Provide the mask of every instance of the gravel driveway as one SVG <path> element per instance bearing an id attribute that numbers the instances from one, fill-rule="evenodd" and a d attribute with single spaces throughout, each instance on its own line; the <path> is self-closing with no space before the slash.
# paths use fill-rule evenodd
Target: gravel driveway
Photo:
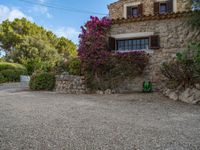
<path id="1" fill-rule="evenodd" d="M 48 92 L 33 92 L 16 90 L 5 90 L 0 92 L 0 150 L 88 150 L 162 150 L 200 150 L 200 107 L 172 101 L 158 94 L 138 94 L 101 96 L 99 95 L 67 95 Z"/>

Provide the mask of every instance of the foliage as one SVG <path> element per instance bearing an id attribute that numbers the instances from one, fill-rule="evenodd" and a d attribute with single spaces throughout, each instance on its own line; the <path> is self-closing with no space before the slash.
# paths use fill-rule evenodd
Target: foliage
<path id="1" fill-rule="evenodd" d="M 68 57 L 72 58 L 77 56 L 77 52 L 76 49 L 77 49 L 75 44 L 71 41 L 63 37 L 60 38 L 59 37 L 55 48 L 58 50 L 58 53 L 64 55 L 62 56 L 66 58 Z"/>
<path id="2" fill-rule="evenodd" d="M 10 63 L 4 62 L 0 62 L 0 83 L 7 82 L 15 82 L 20 80 L 20 75 L 26 75 L 27 73 L 27 71 L 25 67 L 19 64 Z"/>
<path id="3" fill-rule="evenodd" d="M 45 30 L 43 27 L 39 27 L 34 23 L 28 22 L 25 18 L 22 19 L 16 19 L 11 22 L 7 20 L 0 24 L 0 35 L 1 49 L 5 50 L 6 55 L 5 57 L 8 61 L 20 63 L 24 65 L 28 68 L 28 73 L 31 74 L 35 70 L 40 69 L 46 67 L 45 70 L 53 69 L 60 60 L 64 58 L 68 59 L 77 55 L 76 49 L 76 45 L 63 37 L 59 38 L 54 34 L 50 31 Z"/>
<path id="4" fill-rule="evenodd" d="M 13 63 L 4 62 L 0 62 L 0 71 L 8 69 L 19 70 L 25 71 L 23 72 L 26 73 L 26 68 L 23 66 L 19 64 Z"/>
<path id="5" fill-rule="evenodd" d="M 0 84 L 6 82 L 6 77 L 5 79 L 3 75 L 0 71 Z"/>
<path id="6" fill-rule="evenodd" d="M 193 4 L 193 8 L 194 10 L 189 17 L 188 22 L 189 25 L 193 28 L 200 29 L 200 1 L 198 0 L 191 0 L 192 2 L 191 3 Z"/>
<path id="7" fill-rule="evenodd" d="M 195 10 L 197 11 L 193 11 L 190 16 L 188 20 L 188 24 L 193 28 L 200 29 L 200 10 Z"/>
<path id="8" fill-rule="evenodd" d="M 4 62 L 4 59 L 2 58 L 0 58 L 0 62 Z"/>
<path id="9" fill-rule="evenodd" d="M 96 17 L 91 17 L 91 20 L 86 23 L 84 27 L 80 27 L 82 28 L 82 32 L 79 36 L 81 40 L 80 39 L 79 51 L 78 49 L 79 53 L 80 59 L 84 61 L 85 60 L 101 53 L 101 51 L 105 51 L 108 49 L 107 44 L 107 33 L 108 33 L 110 29 L 111 21 L 107 18 L 103 17 L 105 18 L 100 19 Z"/>
<path id="10" fill-rule="evenodd" d="M 20 80 L 20 75 L 21 75 L 24 73 L 19 70 L 6 69 L 6 70 L 1 71 L 1 73 L 4 79 L 4 81 L 9 82 L 15 82 Z"/>
<path id="11" fill-rule="evenodd" d="M 187 87 L 185 86 L 190 86 L 195 84 L 196 83 L 200 83 L 200 45 L 199 43 L 197 44 L 193 44 L 189 45 L 188 49 L 182 52 L 183 53 L 178 53 L 176 59 L 169 62 L 164 63 L 161 68 L 161 70 L 164 76 L 168 79 L 168 83 L 172 84 L 175 87 L 181 85 Z"/>
<path id="12" fill-rule="evenodd" d="M 148 56 L 144 53 L 146 52 L 139 52 L 135 51 L 137 52 L 121 53 L 112 54 L 108 52 L 105 56 L 104 52 L 94 63 L 95 64 L 88 64 L 89 66 L 87 72 L 85 73 L 88 86 L 92 89 L 97 90 L 115 89 L 117 87 L 126 79 L 133 79 L 137 76 L 141 75 L 148 62 Z"/>
<path id="13" fill-rule="evenodd" d="M 113 53 L 109 51 L 108 52 L 107 35 L 110 32 L 111 22 L 108 18 L 104 18 L 100 19 L 96 17 L 92 17 L 85 25 L 82 29 L 82 33 L 80 36 L 79 55 L 81 62 L 81 66 L 82 70 L 81 71 L 86 79 L 87 86 L 91 89 L 95 90 L 100 89 L 98 90 L 112 89 L 116 87 L 127 78 L 133 78 L 143 72 L 143 70 L 148 62 L 148 56 L 143 52 L 118 53 Z"/>
<path id="14" fill-rule="evenodd" d="M 53 90 L 53 89 L 55 85 L 55 75 L 51 73 L 46 72 L 36 71 L 31 77 L 30 84 L 29 82 L 30 89 L 35 90 Z"/>
<path id="15" fill-rule="evenodd" d="M 81 63 L 79 58 L 71 58 L 67 63 L 67 69 L 69 73 L 69 74 L 74 75 L 81 75 Z"/>
<path id="16" fill-rule="evenodd" d="M 68 61 L 70 60 L 62 59 L 57 63 L 58 64 L 54 67 L 56 68 L 52 71 L 56 74 L 58 74 L 68 72 Z"/>

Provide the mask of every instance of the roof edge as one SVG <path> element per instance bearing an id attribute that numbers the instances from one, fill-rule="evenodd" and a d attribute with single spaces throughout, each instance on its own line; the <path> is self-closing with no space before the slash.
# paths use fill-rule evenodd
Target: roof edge
<path id="1" fill-rule="evenodd" d="M 112 19 L 112 24 L 126 23 L 135 22 L 147 21 L 152 20 L 157 20 L 172 19 L 177 18 L 186 17 L 192 13 L 194 11 L 183 11 L 185 12 L 180 12 L 163 14 L 151 15 L 147 15 L 136 17 L 126 18 L 128 19 L 122 18 L 116 19 Z"/>

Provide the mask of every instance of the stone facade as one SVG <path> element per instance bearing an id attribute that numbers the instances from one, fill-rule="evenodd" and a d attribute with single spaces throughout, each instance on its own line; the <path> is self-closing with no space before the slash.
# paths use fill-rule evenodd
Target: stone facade
<path id="1" fill-rule="evenodd" d="M 176 56 L 176 53 L 186 49 L 189 43 L 194 42 L 200 41 L 200 31 L 191 29 L 187 23 L 187 18 L 189 14 L 192 9 L 191 0 L 175 0 L 171 1 L 165 0 L 118 0 L 117 2 L 113 3 L 108 6 L 109 11 L 109 15 L 113 23 L 111 29 L 110 36 L 112 43 L 115 41 L 115 47 L 114 44 L 109 44 L 116 49 L 117 44 L 116 40 L 126 40 L 141 38 L 149 38 L 150 43 L 148 48 L 151 50 L 150 57 L 150 63 L 146 68 L 143 75 L 140 76 L 140 80 L 128 81 L 118 89 L 122 90 L 121 91 L 129 89 L 131 91 L 136 91 L 141 90 L 141 87 L 144 80 L 148 80 L 152 81 L 157 88 L 160 89 L 161 84 L 164 79 L 160 71 L 160 67 L 163 62 L 168 61 L 172 59 Z M 173 5 L 173 13 L 169 13 L 161 14 L 157 14 L 153 7 L 157 6 L 153 3 L 158 2 L 167 2 Z M 142 3 L 142 16 L 126 18 L 127 16 L 127 7 L 135 5 L 139 7 Z M 150 38 L 153 36 L 157 36 L 160 46 L 153 49 L 151 43 L 153 43 Z M 176 97 L 176 93 L 171 93 L 170 97 Z"/>
<path id="2" fill-rule="evenodd" d="M 176 53 L 185 49 L 190 42 L 200 41 L 200 31 L 195 31 L 188 27 L 186 19 L 184 17 L 180 17 L 180 18 L 171 19 L 155 20 L 144 21 L 136 22 L 138 21 L 117 24 L 113 24 L 112 27 L 111 32 L 111 36 L 113 35 L 131 33 L 148 32 L 152 32 L 156 35 L 159 35 L 160 39 L 160 49 L 154 50 L 153 49 L 153 54 L 151 54 L 150 64 L 149 65 L 146 70 L 146 79 L 148 79 L 154 82 L 155 82 L 161 79 L 160 72 L 160 66 L 163 62 L 168 60 L 172 58 L 176 55 Z"/>
<path id="3" fill-rule="evenodd" d="M 60 76 L 56 76 L 56 92 L 60 93 L 71 94 L 83 94 L 87 93 L 87 91 L 85 83 L 84 77 L 80 76 L 64 75 L 58 75 Z"/>
<path id="4" fill-rule="evenodd" d="M 115 19 L 124 18 L 124 13 L 125 9 L 124 5 L 126 4 L 135 3 L 142 3 L 143 5 L 143 14 L 146 15 L 153 15 L 154 13 L 154 2 L 159 1 L 159 0 L 120 0 L 116 2 L 109 5 L 108 7 L 109 11 L 109 15 L 111 19 Z M 175 3 L 174 7 L 176 12 L 190 11 L 192 7 L 191 5 L 191 1 L 189 0 L 175 0 Z M 163 0 L 160 0 L 161 1 Z"/>

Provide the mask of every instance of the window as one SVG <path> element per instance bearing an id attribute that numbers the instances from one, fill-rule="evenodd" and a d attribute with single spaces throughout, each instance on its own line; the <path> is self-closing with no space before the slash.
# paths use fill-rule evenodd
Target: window
<path id="1" fill-rule="evenodd" d="M 159 9 L 160 13 L 161 14 L 168 12 L 167 11 L 167 3 L 160 3 L 160 11 Z"/>
<path id="2" fill-rule="evenodd" d="M 144 15 L 143 14 L 143 4 L 139 4 L 141 5 L 130 6 L 126 7 L 126 11 L 127 11 L 126 15 L 128 15 L 125 17 L 129 18 L 127 17 L 136 17 Z"/>
<path id="3" fill-rule="evenodd" d="M 133 7 L 132 10 L 132 16 L 137 17 L 138 15 L 138 7 Z"/>
<path id="4" fill-rule="evenodd" d="M 173 6 L 174 8 L 173 4 L 174 6 L 173 2 L 174 4 L 174 0 L 167 0 L 163 2 L 155 2 L 154 5 L 154 14 L 160 14 L 169 13 L 173 12 Z"/>
<path id="5" fill-rule="evenodd" d="M 149 48 L 149 38 L 141 38 L 137 39 L 133 39 L 121 40 L 117 40 L 117 50 L 121 51 L 132 50 L 144 50 Z"/>

